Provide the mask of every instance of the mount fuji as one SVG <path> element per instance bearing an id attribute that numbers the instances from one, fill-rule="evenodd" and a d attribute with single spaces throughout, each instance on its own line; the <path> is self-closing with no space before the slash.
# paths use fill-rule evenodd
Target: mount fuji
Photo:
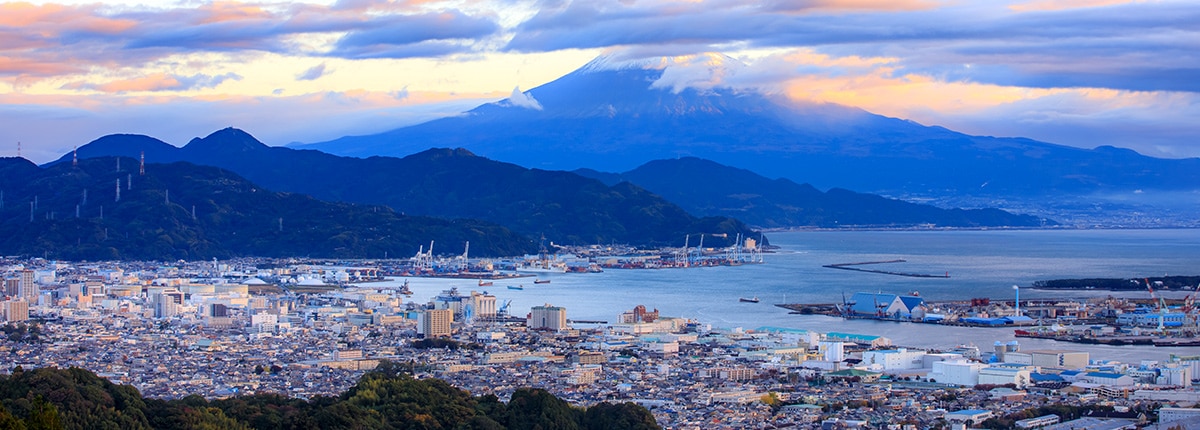
<path id="1" fill-rule="evenodd" d="M 484 104 L 462 114 L 373 135 L 347 137 L 298 147 L 357 157 L 412 154 L 432 146 L 465 148 L 479 155 L 531 167 L 560 170 L 585 168 L 605 172 L 625 172 L 651 160 L 691 156 L 823 188 L 837 187 L 901 197 L 983 202 L 1054 202 L 1067 195 L 1076 198 L 1105 195 L 1150 197 L 1153 191 L 1192 193 L 1200 189 L 1200 159 L 1158 159 L 1115 147 L 1084 149 L 1019 138 L 973 136 L 839 105 L 807 103 L 726 84 L 739 71 L 739 62 L 716 53 L 697 56 L 623 61 L 611 55 L 602 56 L 561 78 L 495 103 Z"/>

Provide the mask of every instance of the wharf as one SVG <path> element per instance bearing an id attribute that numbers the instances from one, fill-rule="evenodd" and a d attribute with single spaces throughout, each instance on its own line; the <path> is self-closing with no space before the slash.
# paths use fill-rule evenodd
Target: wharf
<path id="1" fill-rule="evenodd" d="M 948 271 L 945 275 L 915 273 L 901 272 L 862 268 L 857 266 L 894 263 L 902 263 L 907 261 L 902 259 L 897 259 L 893 260 L 856 262 L 850 263 L 843 263 L 824 265 L 821 267 L 836 269 L 862 272 L 883 274 L 899 276 L 923 278 L 950 278 Z"/>

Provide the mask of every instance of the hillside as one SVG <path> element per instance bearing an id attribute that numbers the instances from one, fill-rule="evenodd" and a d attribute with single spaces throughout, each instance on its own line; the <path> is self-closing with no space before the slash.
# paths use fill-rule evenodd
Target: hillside
<path id="1" fill-rule="evenodd" d="M 365 374 L 354 387 L 335 398 L 296 399 L 274 394 L 258 394 L 211 401 L 195 396 L 174 400 L 146 399 L 132 386 L 114 384 L 86 370 L 45 368 L 32 370 L 15 369 L 11 375 L 0 375 L 0 429 L 280 429 L 563 429 L 596 430 L 616 428 L 647 430 L 660 428 L 649 411 L 631 403 L 617 404 L 601 403 L 586 409 L 575 407 L 543 390 L 525 388 L 517 390 L 506 405 L 494 396 L 475 397 L 438 379 L 417 379 L 396 370 L 398 366 L 384 362 L 378 370 Z"/>
<path id="2" fill-rule="evenodd" d="M 737 220 L 721 217 L 696 218 L 671 202 L 631 184 L 609 185 L 568 172 L 531 169 L 484 158 L 462 149 L 430 149 L 401 158 L 383 157 L 357 158 L 336 156 L 316 151 L 266 146 L 241 130 L 229 128 L 195 139 L 180 149 L 146 136 L 110 134 L 78 149 L 79 158 L 116 155 L 135 156 L 144 151 L 149 162 L 185 161 L 228 169 L 270 189 L 305 194 L 323 200 L 388 206 L 400 213 L 435 217 L 479 219 L 500 224 L 529 237 L 544 237 L 559 244 L 629 243 L 636 245 L 681 245 L 688 234 L 726 234 L 729 238 L 759 235 Z M 55 164 L 69 163 L 71 154 L 67 154 Z"/>
<path id="3" fill-rule="evenodd" d="M 836 188 L 823 192 L 808 184 L 799 184 L 787 179 L 769 179 L 747 170 L 734 168 L 693 157 L 652 161 L 630 171 L 618 174 L 581 170 L 575 172 L 609 183 L 628 181 L 645 188 L 678 204 L 691 213 L 708 216 L 725 216 L 740 219 L 752 225 L 768 228 L 808 227 L 902 227 L 925 226 L 950 227 L 1026 227 L 1054 225 L 1054 221 L 1026 215 L 1017 215 L 997 209 L 945 209 Z"/>
<path id="4" fill-rule="evenodd" d="M 137 160 L 128 158 L 82 159 L 77 167 L 65 162 L 41 169 L 25 160 L 6 159 L 0 166 L 0 184 L 5 202 L 0 210 L 0 253 L 77 260 L 139 259 L 150 260 L 227 258 L 239 256 L 287 257 L 296 256 L 359 258 L 403 257 L 414 254 L 420 246 L 432 240 L 449 244 L 471 241 L 473 253 L 480 255 L 516 255 L 537 250 L 533 241 L 496 224 L 471 220 L 448 220 L 399 214 L 387 207 L 325 202 L 303 195 L 270 191 L 225 170 L 185 163 L 148 164 L 144 175 L 139 174 Z"/>

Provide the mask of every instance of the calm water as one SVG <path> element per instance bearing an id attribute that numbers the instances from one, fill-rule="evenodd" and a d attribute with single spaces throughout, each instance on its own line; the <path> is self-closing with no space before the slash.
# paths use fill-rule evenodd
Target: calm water
<path id="1" fill-rule="evenodd" d="M 770 234 L 769 241 L 782 249 L 765 257 L 766 265 L 662 270 L 610 270 L 603 273 L 551 275 L 552 283 L 535 285 L 532 278 L 511 282 L 523 284 L 525 291 L 506 290 L 504 280 L 486 289 L 502 303 L 510 299 L 512 314 L 523 315 L 532 306 L 547 303 L 566 307 L 569 319 L 614 321 L 616 315 L 639 304 L 659 309 L 663 315 L 693 318 L 717 327 L 754 329 L 765 325 L 821 331 L 846 331 L 887 336 L 899 344 L 924 347 L 942 347 L 971 342 L 983 348 L 997 341 L 1014 340 L 1011 329 L 960 328 L 864 321 L 845 321 L 836 317 L 790 315 L 774 303 L 834 303 L 858 291 L 873 291 L 900 294 L 916 291 L 929 300 L 959 299 L 977 297 L 1012 298 L 1014 285 L 1028 287 L 1034 280 L 1091 277 L 1134 277 L 1169 274 L 1200 275 L 1200 230 L 1080 230 L 1076 231 L 933 231 L 911 232 L 795 232 Z M 1023 349 L 1081 349 L 1094 352 L 1092 356 L 1124 360 L 1165 359 L 1169 353 L 1200 354 L 1200 348 L 1102 347 L 1022 339 Z M 914 278 L 822 268 L 826 264 L 903 259 L 907 262 L 879 265 L 871 268 L 913 273 L 950 274 L 950 278 Z M 415 299 L 425 301 L 452 285 L 463 291 L 479 290 L 471 280 L 411 279 Z M 1106 295 L 1110 292 L 1045 292 L 1022 288 L 1021 298 Z M 762 303 L 739 303 L 738 297 L 758 296 Z M 1146 292 L 1119 293 L 1120 296 L 1145 297 Z M 1181 297 L 1185 292 L 1166 292 Z"/>

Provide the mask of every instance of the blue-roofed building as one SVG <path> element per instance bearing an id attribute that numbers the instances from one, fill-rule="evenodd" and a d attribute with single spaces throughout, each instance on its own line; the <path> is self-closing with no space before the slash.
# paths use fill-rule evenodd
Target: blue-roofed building
<path id="1" fill-rule="evenodd" d="M 899 298 L 907 310 L 908 313 L 913 313 L 920 307 L 924 307 L 925 301 L 922 297 L 914 296 L 900 296 Z"/>
<path id="2" fill-rule="evenodd" d="M 994 318 L 972 317 L 968 317 L 958 320 L 966 324 L 972 325 L 991 326 L 997 326 L 1006 325 L 1006 321 L 1002 318 Z"/>
<path id="3" fill-rule="evenodd" d="M 1082 382 L 1112 386 L 1132 386 L 1135 382 L 1131 376 L 1125 374 L 1101 372 L 1090 372 L 1078 375 L 1074 378 L 1078 382 Z"/>
<path id="4" fill-rule="evenodd" d="M 896 317 L 909 317 L 919 307 L 924 306 L 924 298 L 913 296 L 901 296 L 890 294 L 859 292 L 851 297 L 848 304 L 849 313 L 857 315 Z"/>
<path id="5" fill-rule="evenodd" d="M 1008 316 L 1000 318 L 1002 320 L 1007 324 L 1012 325 L 1033 325 L 1036 321 L 1029 317 L 1022 315 L 1017 316 Z"/>

